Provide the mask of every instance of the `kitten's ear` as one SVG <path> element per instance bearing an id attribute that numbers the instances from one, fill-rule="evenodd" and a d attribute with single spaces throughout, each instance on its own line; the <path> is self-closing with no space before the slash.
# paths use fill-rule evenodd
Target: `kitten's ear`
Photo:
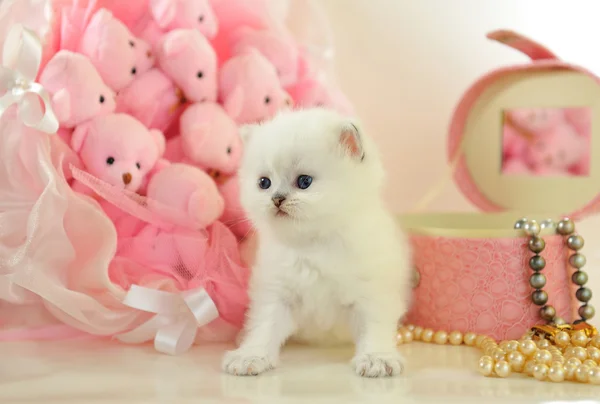
<path id="1" fill-rule="evenodd" d="M 356 160 L 361 161 L 363 160 L 365 155 L 361 138 L 360 132 L 357 126 L 351 122 L 347 122 L 342 126 L 339 139 L 339 142 L 345 154 Z"/>

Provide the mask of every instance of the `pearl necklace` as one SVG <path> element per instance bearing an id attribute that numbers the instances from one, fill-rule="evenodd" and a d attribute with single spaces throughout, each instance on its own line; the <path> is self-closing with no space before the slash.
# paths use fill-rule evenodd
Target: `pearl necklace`
<path id="1" fill-rule="evenodd" d="M 554 227 L 553 221 L 545 220 L 541 226 L 532 220 L 522 219 L 516 223 L 515 228 L 524 230 L 530 237 L 529 249 L 535 254 L 528 263 L 534 272 L 529 281 L 534 290 L 531 297 L 534 304 L 541 306 L 540 317 L 549 323 L 545 325 L 535 326 L 519 340 L 503 341 L 498 344 L 495 340 L 487 336 L 470 332 L 464 333 L 457 331 L 436 331 L 413 325 L 400 326 L 396 337 L 398 345 L 415 341 L 419 341 L 441 345 L 449 344 L 454 346 L 463 345 L 479 348 L 483 353 L 478 364 L 479 373 L 487 377 L 494 376 L 505 378 L 514 373 L 526 374 L 540 381 L 550 381 L 555 382 L 572 381 L 600 385 L 600 336 L 595 328 L 586 322 L 595 314 L 593 307 L 588 303 L 592 296 L 591 291 L 583 286 L 587 281 L 587 275 L 581 269 L 585 264 L 585 257 L 578 252 L 584 245 L 583 237 L 574 234 L 575 230 L 573 222 L 568 219 L 561 220 L 556 226 L 557 233 L 567 237 L 567 246 L 576 253 L 569 257 L 569 262 L 576 270 L 572 277 L 572 282 L 579 286 L 576 296 L 582 304 L 579 310 L 580 320 L 569 326 L 556 316 L 555 308 L 547 304 L 548 296 L 542 289 L 546 282 L 545 276 L 539 272 L 545 267 L 545 260 L 539 255 L 545 248 L 545 242 L 539 235 L 541 228 Z"/>

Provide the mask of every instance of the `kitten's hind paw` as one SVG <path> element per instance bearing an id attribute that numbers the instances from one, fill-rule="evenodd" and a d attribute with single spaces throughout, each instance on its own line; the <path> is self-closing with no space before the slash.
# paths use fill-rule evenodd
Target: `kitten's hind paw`
<path id="1" fill-rule="evenodd" d="M 226 352 L 222 364 L 223 371 L 230 374 L 238 376 L 255 376 L 275 368 L 268 356 L 247 351 L 240 349 L 237 350 Z"/>
<path id="2" fill-rule="evenodd" d="M 352 361 L 352 367 L 359 376 L 372 378 L 394 376 L 401 374 L 404 370 L 403 360 L 400 354 L 395 352 L 393 353 L 382 353 L 360 354 L 354 357 Z"/>

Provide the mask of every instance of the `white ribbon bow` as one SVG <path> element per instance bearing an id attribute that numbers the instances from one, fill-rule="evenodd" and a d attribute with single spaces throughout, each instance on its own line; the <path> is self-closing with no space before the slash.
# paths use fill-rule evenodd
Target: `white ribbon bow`
<path id="1" fill-rule="evenodd" d="M 154 339 L 155 349 L 160 352 L 173 355 L 178 355 L 188 350 L 194 342 L 198 328 L 208 324 L 219 316 L 216 306 L 204 288 L 200 288 L 180 293 L 172 293 L 133 285 L 128 292 L 123 302 L 126 306 L 157 314 L 149 320 L 135 329 L 126 333 L 118 335 L 116 338 L 123 342 L 130 343 L 142 343 Z"/>
<path id="2" fill-rule="evenodd" d="M 6 38 L 3 48 L 2 59 L 3 64 L 0 68 L 0 94 L 4 94 L 0 98 L 0 117 L 13 103 L 18 105 L 18 116 L 25 125 L 47 133 L 55 133 L 58 129 L 59 123 L 51 108 L 51 103 L 49 94 L 40 84 L 35 82 L 42 58 L 42 45 L 35 33 L 19 24 L 11 26 Z"/>

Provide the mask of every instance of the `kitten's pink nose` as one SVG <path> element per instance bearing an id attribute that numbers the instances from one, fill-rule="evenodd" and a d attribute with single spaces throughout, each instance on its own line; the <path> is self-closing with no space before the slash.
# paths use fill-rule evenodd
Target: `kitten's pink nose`
<path id="1" fill-rule="evenodd" d="M 272 200 L 275 206 L 279 208 L 283 202 L 284 202 L 286 198 L 285 197 L 280 195 L 275 195 L 277 196 L 272 197 Z"/>
<path id="2" fill-rule="evenodd" d="M 125 185 L 128 185 L 132 180 L 132 175 L 129 173 L 125 173 L 122 175 L 122 179 Z"/>

